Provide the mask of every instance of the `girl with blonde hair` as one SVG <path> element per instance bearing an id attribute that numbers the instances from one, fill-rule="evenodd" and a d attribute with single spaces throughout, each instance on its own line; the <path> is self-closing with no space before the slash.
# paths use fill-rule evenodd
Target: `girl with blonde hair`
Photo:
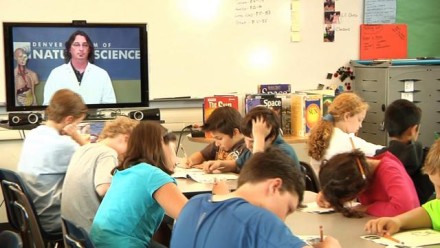
<path id="1" fill-rule="evenodd" d="M 323 160 L 327 160 L 337 154 L 351 151 L 356 148 L 363 152 L 367 156 L 374 156 L 377 150 L 383 148 L 383 146 L 370 143 L 360 138 L 355 136 L 362 124 L 368 109 L 368 104 L 354 93 L 348 92 L 337 95 L 329 107 L 328 114 L 323 117 L 311 131 L 308 141 L 308 155 L 312 158 L 310 162 L 317 172 L 320 165 Z"/>

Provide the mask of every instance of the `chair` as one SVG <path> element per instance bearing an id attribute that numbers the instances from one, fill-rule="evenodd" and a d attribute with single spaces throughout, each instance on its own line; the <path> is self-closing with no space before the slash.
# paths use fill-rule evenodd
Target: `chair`
<path id="1" fill-rule="evenodd" d="M 35 208 L 24 183 L 19 175 L 12 171 L 5 169 L 0 169 L 0 180 L 2 191 L 4 197 L 8 220 L 13 229 L 20 233 L 24 247 L 34 247 L 38 248 L 51 247 L 62 241 L 62 233 L 49 233 L 43 230 L 39 221 Z"/>
<path id="2" fill-rule="evenodd" d="M 0 233 L 0 247 L 3 248 L 21 248 L 23 247 L 23 243 L 21 238 L 19 234 L 9 230 L 5 230 Z"/>
<path id="3" fill-rule="evenodd" d="M 64 242 L 66 248 L 70 247 L 73 248 L 93 248 L 95 247 L 92 242 L 87 231 L 83 228 L 76 225 L 72 222 L 62 217 L 62 226 Z"/>
<path id="4" fill-rule="evenodd" d="M 319 180 L 314 170 L 310 164 L 306 162 L 302 161 L 300 161 L 300 163 L 301 169 L 304 174 L 305 178 L 306 190 L 311 191 L 317 193 L 320 191 L 320 187 Z"/>

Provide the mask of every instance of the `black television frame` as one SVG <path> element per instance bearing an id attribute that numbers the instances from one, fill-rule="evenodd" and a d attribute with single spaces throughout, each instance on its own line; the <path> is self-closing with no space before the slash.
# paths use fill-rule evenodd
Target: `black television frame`
<path id="1" fill-rule="evenodd" d="M 137 28 L 139 31 L 140 66 L 140 89 L 141 89 L 139 102 L 124 102 L 93 104 L 86 104 L 91 111 L 96 110 L 131 108 L 144 108 L 149 107 L 149 81 L 148 40 L 147 23 L 88 23 L 85 21 L 73 21 L 69 23 L 53 22 L 3 22 L 4 50 L 5 74 L 6 105 L 6 109 L 8 112 L 15 111 L 35 111 L 44 110 L 47 106 L 42 104 L 34 106 L 16 106 L 15 98 L 16 94 L 15 90 L 14 67 L 14 44 L 13 29 L 17 27 L 31 27 L 64 28 L 72 28 L 80 30 L 84 28 Z M 64 49 L 64 41 L 63 45 L 62 49 Z"/>

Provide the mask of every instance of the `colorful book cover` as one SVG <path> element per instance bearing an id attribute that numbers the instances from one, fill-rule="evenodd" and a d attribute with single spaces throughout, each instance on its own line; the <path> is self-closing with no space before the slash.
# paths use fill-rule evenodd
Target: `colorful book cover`
<path id="1" fill-rule="evenodd" d="M 263 94 L 284 94 L 291 93 L 291 84 L 262 84 L 258 86 L 257 92 Z"/>
<path id="2" fill-rule="evenodd" d="M 215 96 L 206 97 L 204 98 L 203 109 L 203 121 L 205 122 L 213 111 L 217 108 L 227 106 L 232 107 L 238 110 L 239 110 L 238 101 L 238 96 L 228 95 L 217 95 Z M 205 137 L 209 138 L 212 135 L 208 133 L 205 133 Z"/>
<path id="3" fill-rule="evenodd" d="M 323 95 L 322 98 L 322 116 L 324 116 L 328 113 L 328 109 L 330 105 L 333 101 L 335 97 L 336 96 L 330 95 Z"/>
<path id="4" fill-rule="evenodd" d="M 245 113 L 247 113 L 253 108 L 257 106 L 264 106 L 268 108 L 273 110 L 277 113 L 280 118 L 280 122 L 281 126 L 283 126 L 282 117 L 282 99 L 273 94 L 247 94 L 245 98 Z"/>
<path id="5" fill-rule="evenodd" d="M 281 98 L 279 98 L 272 94 L 247 94 L 245 98 L 245 114 L 247 113 L 253 108 L 257 106 L 264 106 L 269 108 L 273 110 L 277 113 L 281 115 L 281 109 L 282 103 Z"/>
<path id="6" fill-rule="evenodd" d="M 305 136 L 316 124 L 320 119 L 322 115 L 321 105 L 322 97 L 321 95 L 309 95 L 302 93 L 298 94 L 292 94 L 291 99 L 291 115 L 292 135 L 297 136 Z"/>
<path id="7" fill-rule="evenodd" d="M 306 133 L 309 133 L 312 128 L 318 123 L 321 118 L 322 114 L 321 103 L 322 99 L 321 96 L 317 95 L 316 96 L 312 96 L 306 97 L 305 102 L 305 113 L 306 129 Z"/>

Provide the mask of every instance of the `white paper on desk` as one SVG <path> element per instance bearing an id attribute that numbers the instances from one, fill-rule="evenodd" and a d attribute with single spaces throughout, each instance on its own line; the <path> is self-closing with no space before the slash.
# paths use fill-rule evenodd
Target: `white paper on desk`
<path id="1" fill-rule="evenodd" d="M 319 207 L 317 203 L 315 202 L 311 202 L 304 204 L 307 206 L 304 208 L 298 209 L 303 212 L 316 213 L 327 213 L 334 212 L 334 209 L 332 208 L 325 208 Z"/>
<path id="2" fill-rule="evenodd" d="M 312 245 L 311 246 L 320 242 L 320 236 L 318 235 L 296 235 L 297 237 L 303 241 L 308 245 Z M 322 238 L 325 238 L 325 234 L 324 237 Z"/>
<path id="3" fill-rule="evenodd" d="M 440 244 L 440 232 L 432 229 L 425 229 L 420 229 L 404 231 L 392 235 L 392 237 L 403 243 L 397 245 L 396 242 L 376 235 L 367 235 L 361 236 L 361 238 L 372 241 L 379 244 L 386 245 L 390 247 L 418 247 L 431 245 Z"/>
<path id="4" fill-rule="evenodd" d="M 317 202 L 308 202 L 310 203 L 305 203 L 306 207 L 304 208 L 298 209 L 303 212 L 316 213 L 329 213 L 334 212 L 334 209 L 332 208 L 323 208 L 318 206 Z M 353 202 L 347 202 L 345 205 L 345 207 L 354 207 L 360 204 L 361 203 L 357 202 L 351 201 Z"/>
<path id="5" fill-rule="evenodd" d="M 198 173 L 189 173 L 188 176 L 188 178 L 190 178 L 195 181 L 201 183 L 214 183 L 215 180 L 234 180 L 238 179 L 238 174 L 230 173 L 209 174 L 205 173 L 202 174 Z"/>
<path id="6" fill-rule="evenodd" d="M 176 167 L 173 174 L 171 176 L 174 178 L 188 178 L 188 175 L 191 174 L 205 174 L 205 173 L 202 169 L 194 168 L 188 168 Z"/>

